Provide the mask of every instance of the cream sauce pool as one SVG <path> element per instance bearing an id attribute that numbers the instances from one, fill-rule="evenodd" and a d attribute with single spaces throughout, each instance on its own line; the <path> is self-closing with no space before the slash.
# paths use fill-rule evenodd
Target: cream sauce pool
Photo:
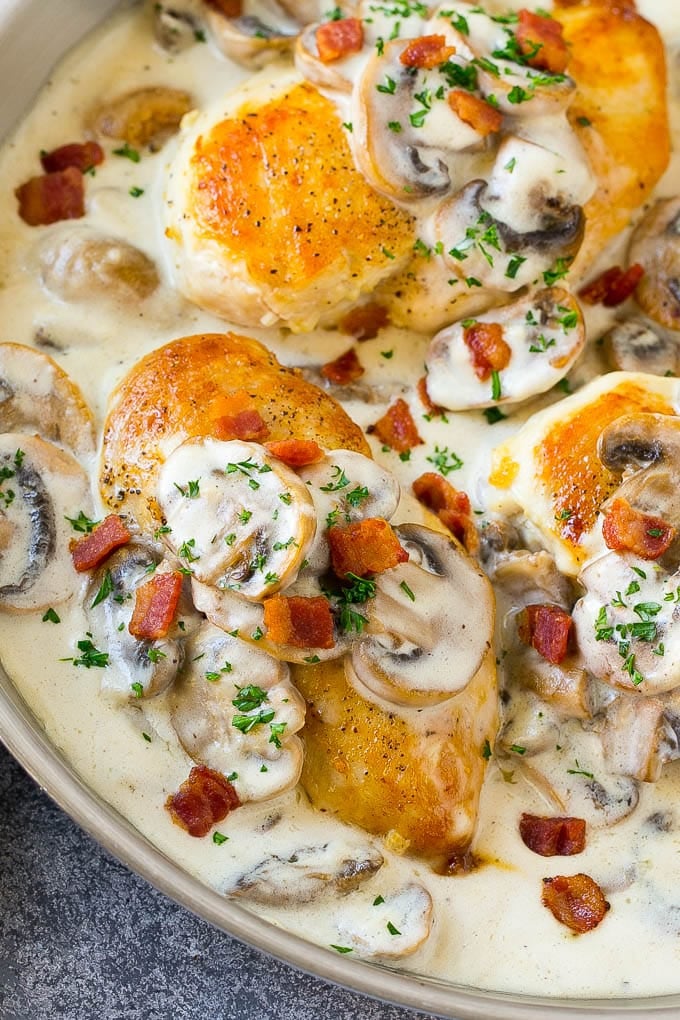
<path id="1" fill-rule="evenodd" d="M 640 996 L 680 991 L 680 907 L 680 769 L 668 765 L 657 784 L 641 784 L 638 809 L 614 827 L 590 830 L 587 848 L 578 858 L 547 861 L 531 853 L 518 838 L 517 823 L 521 811 L 545 812 L 545 801 L 519 768 L 512 777 L 491 763 L 484 787 L 475 851 L 486 863 L 461 877 L 444 877 L 376 841 L 386 862 L 372 879 L 345 898 L 322 897 L 296 907 L 252 907 L 276 924 L 328 946 L 342 944 L 352 931 L 379 931 L 393 917 L 373 904 L 415 881 L 430 892 L 435 907 L 432 933 L 415 954 L 399 962 L 403 969 L 472 987 L 551 996 Z M 15 216 L 14 187 L 39 172 L 38 154 L 82 137 L 82 121 L 95 98 L 150 84 L 186 88 L 201 107 L 249 76 L 202 43 L 172 57 L 152 43 L 149 14 L 137 8 L 119 14 L 66 58 L 1 154 L 0 305 L 2 339 L 43 347 L 81 387 L 101 426 L 110 390 L 141 355 L 176 337 L 202 331 L 226 331 L 225 323 L 182 301 L 165 282 L 141 308 L 123 307 L 104 293 L 76 305 L 54 299 L 39 283 L 40 229 L 28 227 Z M 285 856 L 307 846 L 356 841 L 357 833 L 312 810 L 296 789 L 269 803 L 247 804 L 218 827 L 229 838 L 219 846 L 209 839 L 193 839 L 173 823 L 162 805 L 187 775 L 192 763 L 179 745 L 162 704 L 149 699 L 141 712 L 101 693 L 98 670 L 75 669 L 67 660 L 88 625 L 81 608 L 62 606 L 58 626 L 31 615 L 0 614 L 1 661 L 49 735 L 85 780 L 166 854 L 218 890 L 226 888 L 270 853 Z M 163 150 L 136 163 L 111 156 L 87 183 L 88 222 L 106 235 L 123 236 L 162 265 L 158 210 L 167 153 Z M 427 421 L 416 401 L 412 404 L 424 442 L 405 463 L 373 442 L 374 456 L 397 474 L 405 488 L 431 464 L 435 448 L 453 450 L 464 463 L 454 480 L 483 512 L 491 448 L 514 432 L 529 412 L 524 409 L 489 427 L 481 412 L 458 413 Z M 360 348 L 367 382 L 384 403 L 348 402 L 349 413 L 364 427 L 375 421 L 394 393 L 414 400 L 410 383 L 422 375 L 425 341 L 389 328 Z M 543 876 L 583 870 L 601 884 L 611 904 L 611 912 L 597 929 L 579 938 L 557 924 L 540 902 Z M 285 364 L 319 365 L 346 350 L 348 337 L 327 330 L 296 338 L 276 330 L 247 330 L 270 346 Z M 647 0 L 638 6 L 662 28 L 673 55 L 680 40 L 680 13 L 662 0 Z M 672 166 L 659 191 L 671 195 L 680 184 L 676 168 Z M 592 314 L 592 330 L 602 330 L 601 312 Z M 647 820 L 664 815 L 672 824 L 657 826 Z M 571 375 L 576 386 L 585 368 L 577 367 Z M 678 110 L 673 111 L 676 136 L 680 125 Z M 408 501 L 401 518 L 415 513 Z"/>

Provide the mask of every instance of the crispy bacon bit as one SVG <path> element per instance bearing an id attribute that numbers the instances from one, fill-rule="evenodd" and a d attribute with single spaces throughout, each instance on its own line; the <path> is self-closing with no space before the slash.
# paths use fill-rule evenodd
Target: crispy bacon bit
<path id="1" fill-rule="evenodd" d="M 415 480 L 412 487 L 416 498 L 425 506 L 434 512 L 449 530 L 465 547 L 470 552 L 476 552 L 479 545 L 479 538 L 472 518 L 470 501 L 466 493 L 455 488 L 440 475 L 433 472 L 426 472 Z"/>
<path id="2" fill-rule="evenodd" d="M 133 613 L 128 628 L 133 636 L 150 640 L 156 640 L 166 636 L 175 617 L 181 592 L 183 578 L 180 571 L 155 574 L 149 581 L 137 588 Z"/>
<path id="3" fill-rule="evenodd" d="M 93 141 L 88 141 L 84 143 L 70 143 L 48 152 L 42 152 L 40 157 L 43 169 L 48 173 L 62 171 L 69 167 L 75 167 L 83 173 L 102 163 L 104 159 L 104 151 L 98 143 Z"/>
<path id="4" fill-rule="evenodd" d="M 319 462 L 324 457 L 324 451 L 315 441 L 309 440 L 287 439 L 288 440 L 273 441 L 265 444 L 267 450 L 290 467 L 296 468 Z"/>
<path id="5" fill-rule="evenodd" d="M 174 822 L 195 837 L 204 837 L 215 824 L 223 820 L 233 810 L 241 806 L 238 794 L 231 782 L 220 773 L 204 765 L 194 766 L 188 777 L 181 785 L 177 792 L 168 797 L 165 806 L 170 813 Z"/>
<path id="6" fill-rule="evenodd" d="M 381 329 L 387 326 L 389 322 L 388 310 L 376 302 L 370 302 L 352 309 L 344 316 L 339 325 L 341 331 L 353 336 L 358 342 L 375 338 Z"/>
<path id="7" fill-rule="evenodd" d="M 320 370 L 322 376 L 334 384 L 345 385 L 361 377 L 365 371 L 359 360 L 355 349 L 353 346 L 337 358 L 323 365 Z"/>
<path id="8" fill-rule="evenodd" d="M 531 646 L 547 661 L 558 665 L 566 656 L 573 622 L 570 614 L 557 605 L 545 604 L 530 604 L 519 614 L 518 627 L 519 636 L 524 643 Z"/>
<path id="9" fill-rule="evenodd" d="M 557 856 L 570 856 L 581 853 L 585 848 L 586 823 L 584 819 L 572 817 L 545 817 L 522 813 L 519 824 L 519 831 L 524 844 L 532 851 L 544 857 Z"/>
<path id="10" fill-rule="evenodd" d="M 416 388 L 419 397 L 425 408 L 428 415 L 440 415 L 444 412 L 443 408 L 433 403 L 429 395 L 427 388 L 427 377 L 423 376 L 418 381 Z"/>
<path id="11" fill-rule="evenodd" d="M 33 177 L 14 190 L 19 203 L 19 215 L 29 226 L 47 225 L 63 220 L 81 218 L 85 215 L 83 174 L 76 167 L 67 167 L 65 170 Z"/>
<path id="12" fill-rule="evenodd" d="M 426 69 L 431 69 L 438 66 L 448 60 L 456 51 L 455 46 L 446 45 L 445 35 L 433 34 L 419 37 L 411 41 L 402 52 L 400 56 L 400 61 L 404 66 Z"/>
<path id="13" fill-rule="evenodd" d="M 499 371 L 508 366 L 513 352 L 503 338 L 503 327 L 497 323 L 482 323 L 476 322 L 464 328 L 463 335 L 463 341 L 471 352 L 473 369 L 479 381 L 488 381 L 493 371 Z"/>
<path id="14" fill-rule="evenodd" d="M 387 410 L 384 415 L 367 430 L 376 435 L 380 441 L 400 453 L 406 452 L 416 445 L 422 444 L 423 440 L 419 435 L 408 406 L 402 398 L 398 398 Z"/>
<path id="15" fill-rule="evenodd" d="M 562 74 L 566 69 L 569 59 L 569 51 L 563 36 L 563 29 L 560 22 L 550 17 L 538 14 L 522 8 L 518 13 L 518 26 L 515 34 L 521 50 L 530 66 L 556 74 Z"/>
<path id="16" fill-rule="evenodd" d="M 316 29 L 316 39 L 319 58 L 324 63 L 330 63 L 352 53 L 359 52 L 363 45 L 363 25 L 361 20 L 356 18 L 346 18 L 341 20 L 325 22 Z"/>
<path id="17" fill-rule="evenodd" d="M 610 906 L 597 883 L 587 875 L 580 873 L 572 876 L 559 876 L 543 879 L 542 902 L 551 912 L 556 919 L 578 934 L 584 933 L 597 927 L 603 919 Z"/>
<path id="18" fill-rule="evenodd" d="M 242 0 L 206 0 L 207 5 L 218 11 L 228 18 L 233 18 L 240 17 L 243 12 Z"/>
<path id="19" fill-rule="evenodd" d="M 97 525 L 90 533 L 73 543 L 71 550 L 72 559 L 76 571 L 83 572 L 96 567 L 106 560 L 111 553 L 128 542 L 131 538 L 131 534 L 121 518 L 113 514 L 108 516 Z"/>
<path id="20" fill-rule="evenodd" d="M 668 550 L 676 535 L 676 529 L 660 518 L 642 513 L 630 505 L 626 499 L 617 496 L 609 505 L 603 523 L 603 537 L 607 547 L 615 551 L 630 552 L 646 560 L 656 560 Z"/>
<path id="21" fill-rule="evenodd" d="M 286 596 L 278 594 L 264 600 L 264 624 L 267 636 L 273 643 L 303 648 L 332 648 L 335 644 L 333 629 L 333 620 L 328 599 L 323 596 L 306 597 L 298 596 Z"/>
<path id="22" fill-rule="evenodd" d="M 452 110 L 462 121 L 470 126 L 483 137 L 501 130 L 503 118 L 502 113 L 484 100 L 463 89 L 454 89 L 448 93 L 447 101 Z"/>
<path id="23" fill-rule="evenodd" d="M 606 307 L 616 307 L 629 298 L 637 286 L 644 274 L 644 268 L 638 263 L 634 263 L 625 271 L 618 266 L 611 267 L 580 289 L 579 294 L 582 300 L 588 304 L 601 304 Z"/>
<path id="24" fill-rule="evenodd" d="M 362 577 L 370 573 L 379 573 L 409 559 L 408 554 L 402 547 L 390 524 L 382 518 L 368 518 L 361 521 L 353 522 L 346 526 L 334 526 L 329 529 L 328 534 L 333 569 L 337 576 L 343 579 L 350 573 Z"/>
<path id="25" fill-rule="evenodd" d="M 226 394 L 220 394 L 211 404 L 209 414 L 213 424 L 211 431 L 216 438 L 223 440 L 237 439 L 262 443 L 269 436 L 269 428 L 262 418 L 252 398 L 243 388 Z"/>

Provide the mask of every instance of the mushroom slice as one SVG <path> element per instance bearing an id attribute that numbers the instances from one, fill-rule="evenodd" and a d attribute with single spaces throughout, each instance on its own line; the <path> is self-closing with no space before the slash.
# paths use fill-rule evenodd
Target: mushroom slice
<path id="1" fill-rule="evenodd" d="M 646 373 L 662 376 L 675 376 L 678 363 L 678 341 L 674 336 L 661 327 L 652 328 L 648 323 L 633 318 L 617 323 L 599 338 L 598 343 L 602 343 L 606 360 L 610 369 Z"/>
<path id="2" fill-rule="evenodd" d="M 563 275 L 579 248 L 583 237 L 584 217 L 580 206 L 563 201 L 563 193 L 557 186 L 544 192 L 542 182 L 548 179 L 537 177 L 535 201 L 527 203 L 525 192 L 520 206 L 522 213 L 512 212 L 508 205 L 508 193 L 499 189 L 489 192 L 489 185 L 482 180 L 471 180 L 460 192 L 443 202 L 437 211 L 434 222 L 435 237 L 445 252 L 446 264 L 463 280 L 476 279 L 484 286 L 502 292 L 511 293 L 535 280 L 557 266 Z M 485 207 L 488 193 L 492 209 L 510 217 L 510 223 L 497 219 Z M 515 229 L 512 223 L 530 227 L 526 230 Z M 526 179 L 522 179 L 523 187 L 527 187 Z"/>
<path id="3" fill-rule="evenodd" d="M 306 487 L 292 470 L 264 450 L 259 444 L 237 441 L 224 442 L 207 437 L 195 437 L 187 440 L 175 449 L 160 469 L 158 483 L 158 501 L 170 529 L 164 537 L 175 553 L 199 581 L 236 592 L 250 600 L 259 601 L 293 582 L 315 534 L 314 506 Z"/>
<path id="4" fill-rule="evenodd" d="M 243 66 L 255 69 L 262 67 L 292 50 L 297 32 L 296 28 L 286 32 L 278 27 L 273 27 L 255 15 L 244 15 L 233 18 L 226 17 L 222 12 L 210 8 L 205 11 L 206 20 L 216 44 L 222 53 Z"/>
<path id="5" fill-rule="evenodd" d="M 342 908 L 337 913 L 338 944 L 354 949 L 358 956 L 394 959 L 411 955 L 428 939 L 433 923 L 433 905 L 431 896 L 425 887 L 419 883 L 411 882 L 382 897 L 382 902 L 374 903 L 370 910 L 363 912 L 357 917 L 357 912 Z"/>
<path id="6" fill-rule="evenodd" d="M 98 135 L 126 141 L 131 145 L 148 145 L 155 150 L 160 148 L 169 137 L 177 132 L 182 118 L 192 107 L 193 103 L 189 93 L 164 86 L 151 86 L 131 91 L 101 104 L 89 115 L 89 126 Z"/>
<path id="7" fill-rule="evenodd" d="M 678 737 L 665 715 L 665 707 L 662 699 L 651 697 L 635 698 L 622 695 L 614 700 L 607 710 L 602 740 L 607 763 L 612 771 L 645 782 L 654 782 L 659 779 L 663 765 L 668 761 L 678 757 Z"/>
<path id="8" fill-rule="evenodd" d="M 329 527 L 375 517 L 390 520 L 396 511 L 400 496 L 399 483 L 393 474 L 370 458 L 357 452 L 346 450 L 335 450 L 327 453 L 321 461 L 299 470 L 300 479 L 304 482 L 313 501 L 318 524 L 315 540 L 307 555 L 308 563 L 306 570 L 312 574 L 321 574 L 330 567 L 330 556 L 326 533 Z"/>
<path id="9" fill-rule="evenodd" d="M 385 43 L 382 56 L 376 52 L 370 56 L 354 91 L 353 130 L 350 137 L 356 162 L 370 183 L 383 194 L 402 203 L 444 195 L 452 189 L 451 171 L 454 167 L 456 181 L 461 183 L 470 176 L 468 161 L 463 154 L 479 150 L 483 144 L 482 136 L 457 116 L 446 101 L 443 88 L 439 97 L 431 86 L 432 72 L 404 67 L 399 58 L 407 43 L 402 39 Z"/>
<path id="10" fill-rule="evenodd" d="M 185 0 L 168 4 L 159 2 L 153 4 L 153 27 L 154 37 L 162 49 L 174 55 L 186 50 L 198 41 L 200 25 L 196 0 L 187 4 Z"/>
<path id="11" fill-rule="evenodd" d="M 319 57 L 316 35 L 318 24 L 312 24 L 304 29 L 298 36 L 295 49 L 295 63 L 297 68 L 305 78 L 320 87 L 348 94 L 353 90 L 353 77 L 356 70 L 356 55 L 329 63 L 324 63 Z"/>
<path id="12" fill-rule="evenodd" d="M 93 417 L 80 391 L 56 362 L 46 355 L 30 347 L 12 343 L 1 343 L 0 348 L 0 432 L 37 432 L 45 439 L 68 447 L 78 456 L 88 455 L 94 452 L 95 442 Z"/>
<path id="13" fill-rule="evenodd" d="M 356 643 L 346 663 L 349 677 L 379 697 L 397 705 L 420 706 L 446 701 L 465 688 L 478 671 L 484 657 L 491 647 L 494 623 L 494 602 L 489 582 L 471 558 L 446 536 L 419 525 L 406 524 L 394 528 L 402 545 L 409 553 L 409 561 L 375 576 L 376 596 L 364 605 L 369 620 L 364 638 Z"/>
<path id="14" fill-rule="evenodd" d="M 347 839 L 332 839 L 322 845 L 297 847 L 289 856 L 269 855 L 250 870 L 238 878 L 234 885 L 226 890 L 229 894 L 246 898 L 251 901 L 272 906 L 292 906 L 312 901 L 327 892 L 344 895 L 353 891 L 375 875 L 385 862 L 383 856 L 370 842 L 351 837 Z"/>
<path id="15" fill-rule="evenodd" d="M 51 232 L 41 246 L 39 257 L 42 284 L 54 295 L 67 302 L 110 300 L 127 304 L 148 298 L 159 286 L 159 276 L 154 261 L 137 248 L 120 239 L 104 236 L 88 228 L 68 226 Z"/>
<path id="16" fill-rule="evenodd" d="M 429 346 L 426 359 L 426 388 L 431 400 L 436 404 L 454 410 L 514 403 L 548 390 L 563 378 L 582 350 L 585 342 L 585 327 L 579 306 L 568 292 L 559 288 L 549 288 L 473 319 L 455 323 L 436 334 Z M 484 344 L 484 324 L 498 324 L 501 328 L 501 339 L 508 347 L 506 367 L 496 371 L 480 372 L 476 365 L 475 349 L 472 344 L 478 336 Z"/>
<path id="17" fill-rule="evenodd" d="M 183 625 L 174 624 L 166 637 L 152 641 L 138 638 L 130 634 L 128 627 L 134 610 L 136 590 L 149 580 L 151 574 L 172 568 L 148 543 L 134 540 L 110 556 L 90 577 L 85 600 L 89 626 L 95 644 L 108 650 L 110 659 L 116 669 L 103 671 L 102 689 L 110 694 L 122 696 L 133 702 L 156 696 L 166 690 L 174 680 L 183 661 L 184 638 L 198 625 L 198 616 L 194 609 L 188 592 L 183 592 L 177 617 Z"/>
<path id="18" fill-rule="evenodd" d="M 74 570 L 69 545 L 74 535 L 68 518 L 76 519 L 81 510 L 91 516 L 92 504 L 88 476 L 71 455 L 37 437 L 18 433 L 0 434 L 0 609 L 26 612 L 40 611 L 63 602 L 81 589 L 82 577 Z"/>
<path id="19" fill-rule="evenodd" d="M 170 696 L 172 724 L 183 747 L 193 759 L 229 776 L 242 802 L 267 800 L 296 785 L 302 766 L 302 747 L 295 734 L 304 724 L 305 705 L 302 698 L 289 681 L 287 667 L 260 650 L 214 627 L 205 622 L 189 640 L 185 667 Z"/>
<path id="20" fill-rule="evenodd" d="M 632 236 L 629 251 L 629 262 L 643 265 L 645 272 L 636 289 L 635 296 L 638 304 L 653 320 L 670 329 L 680 329 L 680 197 L 659 199 L 641 220 Z"/>

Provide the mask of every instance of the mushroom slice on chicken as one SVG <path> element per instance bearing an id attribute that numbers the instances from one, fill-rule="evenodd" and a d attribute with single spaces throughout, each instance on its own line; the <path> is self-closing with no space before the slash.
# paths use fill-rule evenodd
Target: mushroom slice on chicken
<path id="1" fill-rule="evenodd" d="M 275 906 L 295 905 L 309 902 L 328 892 L 338 895 L 345 895 L 357 889 L 376 874 L 385 862 L 383 856 L 370 841 L 350 836 L 347 840 L 335 838 L 319 845 L 298 847 L 287 856 L 269 855 L 236 880 L 235 884 L 226 890 L 231 895 L 242 897 L 254 902 Z"/>
<path id="2" fill-rule="evenodd" d="M 645 271 L 636 289 L 635 295 L 638 305 L 656 322 L 670 329 L 680 330 L 680 197 L 658 199 L 637 226 L 632 236 L 628 254 L 630 262 L 642 265 Z"/>
<path id="3" fill-rule="evenodd" d="M 153 4 L 152 16 L 154 37 L 160 47 L 169 53 L 175 55 L 189 48 L 197 43 L 200 35 L 200 19 L 199 0 L 170 0 L 170 2 L 157 2 Z"/>
<path id="4" fill-rule="evenodd" d="M 585 342 L 585 327 L 578 304 L 568 292 L 559 288 L 550 288 L 471 320 L 466 319 L 442 330 L 431 340 L 426 359 L 426 389 L 435 404 L 454 410 L 514 403 L 546 391 L 562 379 L 582 350 Z M 495 360 L 497 351 L 502 351 L 499 359 Z"/>
<path id="5" fill-rule="evenodd" d="M 431 932 L 433 921 L 433 903 L 430 894 L 424 886 L 415 882 L 411 882 L 383 896 L 367 910 L 357 916 L 357 911 L 341 906 L 336 915 L 338 943 L 354 950 L 358 956 L 368 958 L 396 959 L 412 955 L 427 939 Z"/>
<path id="6" fill-rule="evenodd" d="M 169 137 L 177 132 L 183 116 L 191 110 L 193 104 L 191 97 L 187 92 L 165 86 L 150 86 L 133 90 L 99 104 L 89 115 L 89 126 L 98 135 L 123 140 L 133 146 L 149 145 L 154 150 L 159 149 Z"/>
<path id="7" fill-rule="evenodd" d="M 302 763 L 302 748 L 296 733 L 304 723 L 305 708 L 303 700 L 289 681 L 287 667 L 260 650 L 204 622 L 189 640 L 185 667 L 170 696 L 172 724 L 183 747 L 194 760 L 229 776 L 242 802 L 267 800 L 294 786 L 298 780 Z"/>
<path id="8" fill-rule="evenodd" d="M 27 612 L 45 610 L 74 596 L 81 590 L 83 578 L 75 571 L 70 552 L 70 543 L 75 534 L 68 519 L 76 519 L 81 511 L 91 517 L 92 505 L 88 476 L 72 455 L 37 437 L 19 433 L 5 433 L 0 436 L 0 609 Z"/>
<path id="9" fill-rule="evenodd" d="M 133 540 L 110 556 L 91 576 L 86 593 L 85 603 L 89 626 L 95 645 L 108 649 L 110 661 L 115 664 L 115 670 L 105 670 L 102 679 L 102 690 L 109 694 L 123 697 L 135 703 L 140 699 L 154 697 L 166 690 L 174 680 L 184 660 L 184 639 L 198 624 L 199 619 L 187 591 L 182 593 L 176 618 L 166 636 L 155 640 L 141 639 L 132 635 L 128 629 L 135 605 L 135 592 L 153 576 L 171 568 L 149 544 L 138 540 Z"/>
<path id="10" fill-rule="evenodd" d="M 351 93 L 353 86 L 353 75 L 356 69 L 355 65 L 356 57 L 355 53 L 341 60 L 329 62 L 322 61 L 319 56 L 316 33 L 319 25 L 313 24 L 304 28 L 297 38 L 295 49 L 295 63 L 297 68 L 306 79 L 318 87 L 342 93 Z"/>
<path id="11" fill-rule="evenodd" d="M 492 644 L 494 617 L 493 597 L 487 579 L 471 558 L 446 536 L 418 525 L 405 524 L 394 528 L 410 560 L 375 576 L 375 597 L 364 604 L 368 621 L 364 636 L 354 644 L 346 666 L 353 681 L 388 702 L 406 706 L 423 706 L 445 701 L 462 691 L 477 673 Z"/>
<path id="12" fill-rule="evenodd" d="M 87 227 L 70 225 L 50 232 L 40 248 L 39 258 L 42 284 L 53 294 L 65 302 L 99 301 L 104 300 L 124 304 L 147 299 L 159 286 L 159 275 L 153 260 L 140 250 L 127 242 L 113 237 L 104 236 Z"/>
<path id="13" fill-rule="evenodd" d="M 606 360 L 611 369 L 636 372 L 644 372 L 661 376 L 672 376 L 677 374 L 680 350 L 679 341 L 680 337 L 658 325 L 651 326 L 648 322 L 635 319 L 628 319 L 617 323 L 604 333 L 600 339 L 602 343 Z"/>
<path id="14" fill-rule="evenodd" d="M 663 700 L 653 697 L 633 697 L 622 695 L 614 700 L 607 710 L 602 738 L 604 750 L 608 765 L 613 772 L 644 782 L 654 782 L 659 779 L 664 764 L 679 757 L 678 736 L 665 714 L 665 706 Z"/>
<path id="15" fill-rule="evenodd" d="M 91 454 L 95 448 L 93 416 L 78 388 L 56 362 L 46 355 L 32 348 L 14 343 L 1 343 L 0 348 L 0 432 L 37 432 L 45 439 L 67 447 L 79 456 Z"/>
<path id="16" fill-rule="evenodd" d="M 197 580 L 237 592 L 248 600 L 259 601 L 290 585 L 296 577 L 314 536 L 316 524 L 312 500 L 297 474 L 257 444 L 236 440 L 224 442 L 206 436 L 187 440 L 174 450 L 159 472 L 158 499 L 169 529 L 163 537 Z"/>
<path id="17" fill-rule="evenodd" d="M 271 19 L 265 16 L 245 13 L 235 17 L 228 17 L 221 11 L 209 7 L 205 12 L 205 18 L 215 44 L 223 54 L 242 66 L 255 69 L 263 67 L 268 63 L 288 54 L 293 48 L 299 27 L 282 16 L 282 12 L 271 12 Z M 289 24 L 284 25 L 275 23 L 285 21 Z"/>

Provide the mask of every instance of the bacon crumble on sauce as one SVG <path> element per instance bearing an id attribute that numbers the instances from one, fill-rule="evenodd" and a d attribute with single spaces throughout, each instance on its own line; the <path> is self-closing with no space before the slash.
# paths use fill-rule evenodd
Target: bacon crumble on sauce
<path id="1" fill-rule="evenodd" d="M 73 543 L 71 547 L 71 554 L 75 571 L 82 572 L 95 568 L 105 561 L 112 552 L 128 543 L 131 538 L 131 533 L 119 515 L 111 514 L 93 528 L 91 532 Z"/>
<path id="2" fill-rule="evenodd" d="M 631 506 L 624 497 L 616 497 L 609 505 L 604 518 L 602 529 L 604 541 L 609 549 L 619 552 L 630 552 L 646 560 L 656 560 L 666 552 L 676 537 L 676 529 L 661 518 L 643 513 Z"/>
<path id="3" fill-rule="evenodd" d="M 339 385 L 345 385 L 356 380 L 362 376 L 365 370 L 359 359 L 355 348 L 352 347 L 335 359 L 321 366 L 321 375 L 330 382 Z"/>
<path id="4" fill-rule="evenodd" d="M 512 357 L 512 349 L 503 338 L 503 327 L 498 323 L 480 323 L 476 322 L 464 328 L 463 335 L 463 340 L 470 352 L 473 370 L 480 381 L 487 381 L 494 371 L 499 371 L 507 367 Z"/>
<path id="5" fill-rule="evenodd" d="M 535 853 L 545 857 L 556 856 L 571 856 L 584 852 L 586 840 L 586 823 L 584 819 L 566 816 L 546 817 L 523 813 L 520 818 L 519 827 L 520 836 L 525 845 Z"/>
<path id="6" fill-rule="evenodd" d="M 400 54 L 400 62 L 407 67 L 430 69 L 437 67 L 449 59 L 456 51 L 454 46 L 446 45 L 445 36 L 438 34 L 432 34 L 412 40 Z"/>
<path id="7" fill-rule="evenodd" d="M 639 263 L 635 263 L 625 270 L 618 266 L 612 267 L 604 271 L 592 281 L 579 290 L 579 297 L 589 305 L 601 304 L 605 307 L 611 308 L 620 305 L 632 295 L 644 274 L 644 269 Z"/>
<path id="8" fill-rule="evenodd" d="M 519 636 L 524 643 L 531 646 L 547 661 L 554 664 L 560 664 L 567 655 L 573 622 L 571 615 L 557 605 L 547 604 L 530 604 L 519 614 L 518 627 Z"/>
<path id="9" fill-rule="evenodd" d="M 369 518 L 342 526 L 334 526 L 329 529 L 328 534 L 333 569 L 337 576 L 344 579 L 349 573 L 362 577 L 370 573 L 379 573 L 408 560 L 408 554 L 403 548 L 390 524 L 381 518 Z"/>
<path id="10" fill-rule="evenodd" d="M 323 63 L 330 63 L 350 54 L 361 51 L 363 44 L 363 24 L 361 20 L 356 18 L 346 18 L 323 23 L 316 29 L 316 39 L 319 57 Z"/>
<path id="11" fill-rule="evenodd" d="M 422 444 L 423 441 L 419 434 L 408 405 L 402 398 L 398 398 L 387 410 L 381 418 L 368 428 L 368 432 L 376 435 L 379 440 L 390 447 L 398 453 L 406 453 L 414 446 Z"/>
<path id="12" fill-rule="evenodd" d="M 181 593 L 183 578 L 181 572 L 173 571 L 165 573 L 156 573 L 149 581 L 137 588 L 135 595 L 135 605 L 128 628 L 133 636 L 148 640 L 155 640 L 166 637 L 175 617 Z"/>
<path id="13" fill-rule="evenodd" d="M 439 519 L 470 553 L 476 552 L 479 545 L 479 537 L 472 518 L 470 499 L 466 493 L 457 489 L 441 476 L 433 472 L 426 472 L 413 481 L 412 487 L 416 498 L 425 506 L 437 515 Z"/>
<path id="14" fill-rule="evenodd" d="M 323 596 L 288 596 L 277 594 L 264 601 L 264 624 L 267 636 L 273 643 L 298 647 L 315 647 L 325 649 L 333 648 L 335 644 L 333 620 L 328 599 Z"/>
<path id="15" fill-rule="evenodd" d="M 543 879 L 542 901 L 557 920 L 579 935 L 596 928 L 601 922 L 610 908 L 599 885 L 588 875 L 580 873 L 572 876 L 559 876 Z"/>
<path id="16" fill-rule="evenodd" d="M 230 781 L 220 773 L 204 765 L 197 765 L 192 768 L 188 777 L 181 785 L 178 791 L 167 798 L 165 805 L 175 823 L 184 829 L 191 836 L 200 838 L 206 835 L 214 825 L 226 818 L 230 812 L 242 805 L 236 790 Z"/>

